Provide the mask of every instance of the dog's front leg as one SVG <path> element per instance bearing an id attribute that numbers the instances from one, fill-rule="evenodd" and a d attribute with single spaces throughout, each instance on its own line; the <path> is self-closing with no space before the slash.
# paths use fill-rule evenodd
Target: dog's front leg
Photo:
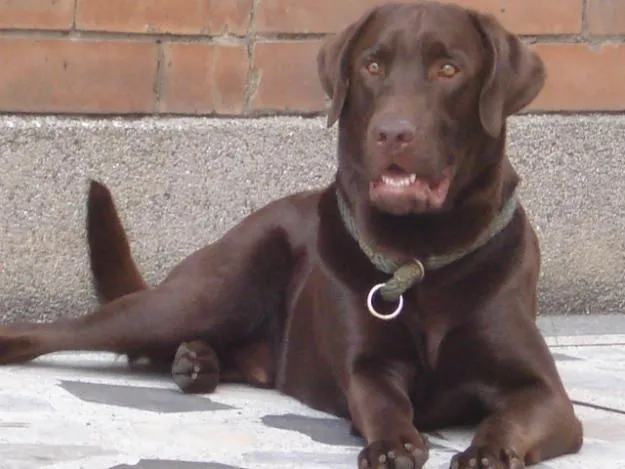
<path id="1" fill-rule="evenodd" d="M 413 425 L 413 411 L 408 392 L 408 384 L 413 375 L 405 365 L 374 360 L 360 360 L 350 374 L 347 395 L 352 423 L 365 439 L 367 445 L 358 457 L 359 469 L 421 469 L 428 458 L 427 443 Z"/>
<path id="2" fill-rule="evenodd" d="M 469 448 L 452 459 L 450 469 L 521 469 L 528 465 L 535 464 L 541 461 L 579 450 L 582 443 L 582 426 L 574 414 L 572 405 L 564 393 L 551 390 L 542 385 L 518 391 L 504 397 L 502 410 L 495 412 L 481 423 Z"/>

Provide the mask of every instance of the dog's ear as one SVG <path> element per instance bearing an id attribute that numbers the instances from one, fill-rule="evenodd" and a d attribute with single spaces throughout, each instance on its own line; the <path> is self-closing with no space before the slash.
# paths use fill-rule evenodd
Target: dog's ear
<path id="1" fill-rule="evenodd" d="M 317 57 L 318 74 L 324 91 L 331 100 L 331 103 L 327 118 L 327 126 L 331 127 L 338 119 L 344 106 L 349 88 L 350 58 L 351 51 L 359 35 L 374 15 L 378 8 L 374 8 L 363 15 L 357 22 L 352 24 L 339 33 L 328 38 L 322 45 Z"/>
<path id="2" fill-rule="evenodd" d="M 490 15 L 475 13 L 478 27 L 485 40 L 488 52 L 488 67 L 479 102 L 479 112 L 481 123 L 488 134 L 495 138 L 501 134 L 505 119 L 520 110 L 533 101 L 542 89 L 546 78 L 545 68 L 541 58 L 515 35 L 506 31 L 496 19 Z"/>

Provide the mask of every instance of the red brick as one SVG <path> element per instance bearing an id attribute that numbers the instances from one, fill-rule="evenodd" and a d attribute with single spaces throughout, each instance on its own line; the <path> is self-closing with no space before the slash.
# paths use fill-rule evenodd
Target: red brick
<path id="1" fill-rule="evenodd" d="M 66 30 L 72 28 L 74 7 L 74 0 L 0 0 L 0 28 L 5 29 L 28 29 L 51 30 Z"/>
<path id="2" fill-rule="evenodd" d="M 587 17 L 589 30 L 591 34 L 602 35 L 614 35 L 625 34 L 625 0 L 588 0 L 588 8 Z"/>
<path id="3" fill-rule="evenodd" d="M 161 92 L 161 112 L 187 114 L 221 114 L 234 115 L 243 113 L 244 109 L 245 90 L 249 64 L 247 47 L 238 45 L 183 44 L 164 44 L 164 53 L 163 82 Z"/>
<path id="4" fill-rule="evenodd" d="M 606 44 L 599 48 L 594 48 L 581 44 L 541 44 L 534 47 L 546 62 L 548 77 L 545 88 L 530 108 L 536 110 L 563 111 L 625 111 L 625 66 L 625 44 Z"/>
<path id="5" fill-rule="evenodd" d="M 534 110 L 559 111 L 625 111 L 625 68 L 618 65 L 625 63 L 625 44 L 607 44 L 597 50 L 582 44 L 539 44 L 534 47 L 545 60 L 549 75 L 545 88 L 529 109 Z M 252 101 L 252 109 L 258 111 L 283 110 L 293 112 L 314 112 L 323 110 L 324 97 L 318 82 L 315 61 L 319 43 L 314 41 L 294 42 L 278 42 L 270 41 L 257 44 L 254 53 L 254 70 L 258 77 L 258 86 Z"/>
<path id="6" fill-rule="evenodd" d="M 257 87 L 251 101 L 251 110 L 256 111 L 270 111 L 275 110 L 307 113 L 320 111 L 324 109 L 324 94 L 320 85 L 316 68 L 316 57 L 321 41 L 268 41 L 257 43 L 254 48 L 253 59 L 253 71 Z"/>
<path id="7" fill-rule="evenodd" d="M 365 10 L 381 2 L 383 0 L 318 0 L 312 1 L 290 0 L 259 0 L 256 15 L 256 28 L 258 33 L 331 33 L 337 31 L 358 18 Z"/>
<path id="8" fill-rule="evenodd" d="M 581 32 L 582 28 L 583 6 L 583 0 L 499 0 L 497 8 L 491 10 L 501 21 L 503 25 L 518 34 L 532 35 L 565 34 L 576 34 Z"/>
<path id="9" fill-rule="evenodd" d="M 0 57 L 11 57 L 11 60 L 5 60 L 0 68 L 0 110 L 5 112 L 112 113 L 148 113 L 153 111 L 154 95 L 153 91 L 156 77 L 157 45 L 147 42 L 124 42 L 74 41 L 59 39 L 32 39 L 4 38 L 0 41 Z"/>
<path id="10" fill-rule="evenodd" d="M 203 34 L 217 35 L 226 33 L 244 35 L 247 31 L 254 0 L 78 0 L 76 23 L 78 29 L 84 30 L 118 32 L 188 34 L 192 35 Z"/>
<path id="11" fill-rule="evenodd" d="M 300 0 L 259 0 L 256 22 L 257 31 L 265 34 L 288 33 L 329 33 L 336 32 L 355 20 L 366 10 L 384 0 L 319 0 L 305 2 Z M 495 14 L 505 25 L 518 34 L 565 34 L 581 32 L 583 4 L 582 0 L 454 0 L 459 5 Z"/>

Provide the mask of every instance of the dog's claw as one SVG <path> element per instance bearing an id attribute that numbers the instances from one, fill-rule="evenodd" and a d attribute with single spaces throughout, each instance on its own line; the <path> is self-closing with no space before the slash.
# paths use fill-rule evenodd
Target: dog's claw
<path id="1" fill-rule="evenodd" d="M 409 442 L 396 444 L 389 441 L 379 441 L 371 444 L 362 451 L 359 456 L 359 469 L 421 469 L 424 465 L 427 459 L 428 452 L 426 448 L 421 449 L 414 444 Z"/>
<path id="2" fill-rule="evenodd" d="M 501 449 L 482 447 L 471 447 L 464 452 L 454 456 L 450 464 L 450 469 L 524 469 L 525 466 L 522 460 L 513 450 L 507 449 Z"/>

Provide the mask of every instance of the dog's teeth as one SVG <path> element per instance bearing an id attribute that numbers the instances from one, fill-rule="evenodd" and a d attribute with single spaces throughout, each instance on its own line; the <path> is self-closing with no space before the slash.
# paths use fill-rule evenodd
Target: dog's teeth
<path id="1" fill-rule="evenodd" d="M 412 175 L 406 177 L 400 178 L 395 178 L 388 176 L 382 176 L 382 182 L 393 187 L 401 188 L 403 187 L 407 187 L 416 181 L 416 175 L 412 174 Z"/>

